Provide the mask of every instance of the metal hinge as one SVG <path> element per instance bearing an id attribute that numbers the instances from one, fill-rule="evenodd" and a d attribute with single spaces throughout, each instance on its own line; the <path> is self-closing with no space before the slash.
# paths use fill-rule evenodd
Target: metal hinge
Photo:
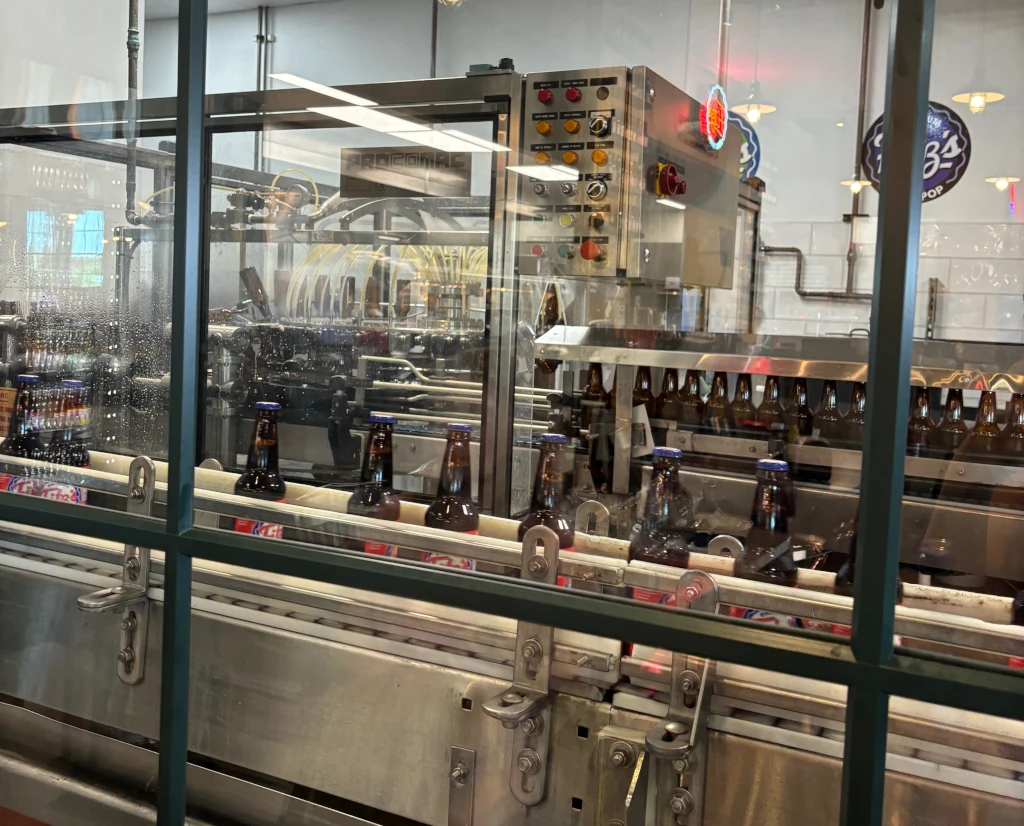
<path id="1" fill-rule="evenodd" d="M 673 652 L 669 708 L 665 718 L 655 725 L 645 736 L 646 752 L 638 756 L 626 802 L 626 826 L 696 826 L 703 821 L 708 748 L 708 721 L 717 663 Z M 680 579 L 677 591 L 677 607 L 716 614 L 719 606 L 717 586 L 709 575 L 700 571 L 687 571 Z"/>
<path id="2" fill-rule="evenodd" d="M 484 712 L 502 722 L 503 727 L 514 729 L 510 786 L 515 799 L 527 807 L 537 805 L 544 797 L 549 760 L 548 756 L 551 724 L 551 709 L 548 696 L 553 649 L 554 628 L 520 620 L 518 624 L 512 685 L 484 704 Z M 521 578 L 526 581 L 555 584 L 557 579 L 559 542 L 555 533 L 542 525 L 527 530 L 523 540 Z M 538 546 L 542 546 L 542 553 L 538 554 Z"/>
<path id="3" fill-rule="evenodd" d="M 149 615 L 149 600 L 147 596 L 150 568 L 150 549 L 125 544 L 123 558 L 122 582 L 117 586 L 81 596 L 77 599 L 79 610 L 90 613 L 121 612 L 120 643 L 117 655 L 117 673 L 123 683 L 136 686 L 143 680 Z M 127 513 L 134 515 L 151 515 L 154 496 L 156 472 L 153 461 L 147 457 L 138 457 L 131 462 L 128 477 Z"/>

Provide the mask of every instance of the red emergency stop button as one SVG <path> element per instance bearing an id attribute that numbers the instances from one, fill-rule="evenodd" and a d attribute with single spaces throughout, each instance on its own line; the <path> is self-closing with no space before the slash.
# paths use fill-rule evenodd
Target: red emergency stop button
<path id="1" fill-rule="evenodd" d="M 551 104 L 553 102 L 554 96 L 551 90 L 546 88 L 538 91 L 538 99 L 540 103 L 547 105 Z"/>
<path id="2" fill-rule="evenodd" d="M 686 193 L 686 186 L 685 181 L 678 175 L 676 165 L 669 163 L 658 164 L 656 194 L 661 197 L 668 196 L 673 196 Z"/>
<path id="3" fill-rule="evenodd" d="M 570 102 L 577 102 L 581 100 L 582 96 L 582 91 L 577 87 L 573 86 L 566 89 L 565 98 Z"/>
<path id="4" fill-rule="evenodd" d="M 582 258 L 589 261 L 600 260 L 604 257 L 600 246 L 591 239 L 587 239 L 580 245 L 580 254 Z"/>
<path id="5" fill-rule="evenodd" d="M 539 244 L 534 244 L 531 249 L 531 254 L 535 257 L 540 257 L 544 255 L 545 250 L 543 246 Z"/>

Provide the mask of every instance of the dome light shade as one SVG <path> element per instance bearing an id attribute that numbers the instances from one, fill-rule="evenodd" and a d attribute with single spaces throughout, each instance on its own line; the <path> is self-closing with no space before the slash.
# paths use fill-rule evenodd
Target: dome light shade
<path id="1" fill-rule="evenodd" d="M 754 124 L 758 123 L 764 115 L 777 111 L 776 107 L 768 104 L 758 103 L 745 103 L 732 107 L 733 112 L 746 118 L 749 123 Z"/>
<path id="2" fill-rule="evenodd" d="M 985 183 L 990 183 L 994 185 L 998 191 L 1002 192 L 1007 190 L 1011 184 L 1021 181 L 1019 177 L 1005 176 L 999 176 L 997 177 L 990 177 L 985 179 Z"/>
<path id="3" fill-rule="evenodd" d="M 972 113 L 979 114 L 984 111 L 987 104 L 1003 100 L 1005 96 L 1001 93 L 995 92 L 976 91 L 961 93 L 953 96 L 952 101 L 959 103 L 966 103 Z"/>

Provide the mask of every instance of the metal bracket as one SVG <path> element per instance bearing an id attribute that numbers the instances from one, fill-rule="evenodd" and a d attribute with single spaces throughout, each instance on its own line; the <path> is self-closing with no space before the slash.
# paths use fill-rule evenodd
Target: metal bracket
<path id="1" fill-rule="evenodd" d="M 472 826 L 475 776 L 475 751 L 464 747 L 452 746 L 451 753 L 449 775 L 449 791 L 448 826 Z"/>
<path id="2" fill-rule="evenodd" d="M 120 643 L 117 656 L 119 678 L 127 685 L 137 685 L 143 680 L 149 613 L 149 600 L 147 596 L 150 568 L 150 549 L 126 544 L 123 555 L 122 582 L 117 586 L 81 596 L 77 600 L 79 610 L 90 613 L 122 612 L 120 627 Z M 134 515 L 151 515 L 155 488 L 156 472 L 153 460 L 143 456 L 132 460 L 128 476 L 127 513 Z"/>
<path id="3" fill-rule="evenodd" d="M 648 760 L 638 761 L 630 800 L 627 804 L 627 823 L 631 822 L 630 811 L 635 818 L 640 807 L 644 810 L 644 819 L 652 826 L 694 826 L 702 822 L 707 761 L 707 726 L 716 671 L 716 661 L 709 659 L 704 660 L 673 652 L 668 714 L 645 735 Z M 718 590 L 712 577 L 702 571 L 688 571 L 680 577 L 677 592 L 677 607 L 716 614 L 719 606 Z M 644 786 L 642 774 L 646 774 L 646 794 L 636 794 Z"/>
<path id="4" fill-rule="evenodd" d="M 548 696 L 553 649 L 554 627 L 521 621 L 518 624 L 512 685 L 483 705 L 484 713 L 501 721 L 503 726 L 514 730 L 510 788 L 517 801 L 527 806 L 537 805 L 544 797 L 548 764 L 548 751 L 551 732 L 551 710 Z M 527 530 L 523 540 L 521 579 L 555 585 L 557 576 L 559 542 L 555 533 L 542 525 Z M 538 555 L 538 545 L 542 545 L 542 553 Z"/>
<path id="5" fill-rule="evenodd" d="M 606 537 L 609 533 L 610 513 L 607 507 L 602 503 L 596 500 L 588 500 L 579 505 L 576 511 L 575 522 L 576 530 L 581 533 Z M 592 531 L 590 525 L 591 516 L 594 520 Z"/>

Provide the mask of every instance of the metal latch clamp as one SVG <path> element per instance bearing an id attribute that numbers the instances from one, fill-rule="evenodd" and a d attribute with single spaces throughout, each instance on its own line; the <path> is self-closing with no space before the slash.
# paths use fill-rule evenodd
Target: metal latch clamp
<path id="1" fill-rule="evenodd" d="M 702 660 L 673 652 L 668 714 L 647 733 L 645 739 L 646 753 L 637 764 L 627 803 L 627 824 L 644 823 L 656 826 L 695 826 L 702 821 L 707 763 L 707 728 L 716 671 L 716 662 L 710 659 Z M 679 580 L 676 607 L 717 614 L 719 606 L 718 589 L 712 577 L 702 571 L 686 571 Z"/>
<path id="2" fill-rule="evenodd" d="M 551 709 L 548 697 L 554 638 L 554 627 L 521 621 L 518 623 L 512 685 L 484 704 L 484 712 L 502 722 L 503 727 L 514 730 L 510 788 L 517 801 L 527 806 L 537 805 L 544 797 L 548 763 Z M 555 584 L 557 580 L 559 542 L 556 533 L 543 526 L 534 526 L 527 531 L 523 540 L 521 578 L 526 581 Z M 538 546 L 542 546 L 542 553 L 538 554 Z"/>
<path id="3" fill-rule="evenodd" d="M 117 674 L 126 685 L 137 685 L 143 680 L 149 613 L 149 600 L 147 596 L 150 568 L 150 549 L 125 543 L 123 557 L 122 582 L 116 586 L 81 596 L 77 599 L 79 610 L 89 613 L 123 612 L 120 627 L 120 644 L 117 656 Z M 127 513 L 135 515 L 151 515 L 155 488 L 156 472 L 153 460 L 141 455 L 132 461 L 128 475 Z"/>

